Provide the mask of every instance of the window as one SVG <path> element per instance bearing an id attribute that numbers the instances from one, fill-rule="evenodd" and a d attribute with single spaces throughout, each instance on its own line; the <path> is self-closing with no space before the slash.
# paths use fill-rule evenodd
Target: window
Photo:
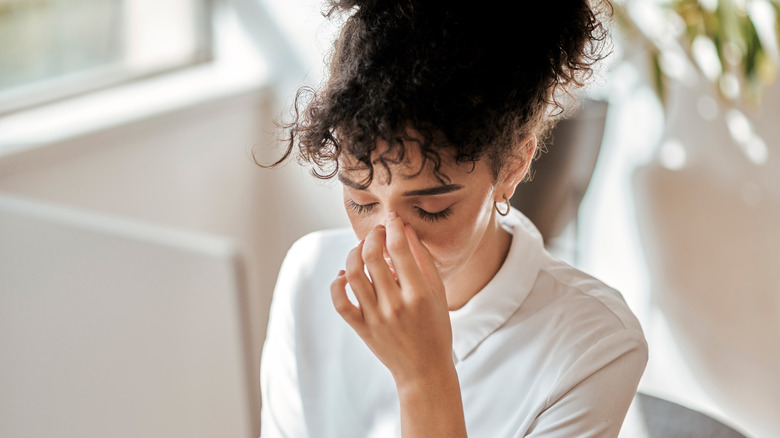
<path id="1" fill-rule="evenodd" d="M 211 22 L 212 2 L 208 0 L 0 0 L 0 115 L 107 87 L 211 60 L 212 53 Z"/>

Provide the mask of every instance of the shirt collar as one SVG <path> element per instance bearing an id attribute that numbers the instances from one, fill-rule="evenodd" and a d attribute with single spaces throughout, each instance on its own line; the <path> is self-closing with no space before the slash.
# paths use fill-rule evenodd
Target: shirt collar
<path id="1" fill-rule="evenodd" d="M 459 309 L 450 311 L 453 335 L 453 358 L 457 361 L 462 361 L 480 344 L 507 321 L 511 315 L 515 313 L 527 296 L 535 282 L 542 260 L 544 250 L 542 237 L 530 220 L 513 208 L 510 215 L 500 218 L 501 226 L 513 236 L 508 254 L 500 269 L 487 285 Z"/>

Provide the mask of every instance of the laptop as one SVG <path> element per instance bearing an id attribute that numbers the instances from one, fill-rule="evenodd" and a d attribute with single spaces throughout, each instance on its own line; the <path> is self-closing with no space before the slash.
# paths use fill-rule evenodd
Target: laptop
<path id="1" fill-rule="evenodd" d="M 11 438 L 52 438 L 257 437 L 259 433 L 259 399 L 250 356 L 247 299 L 241 253 L 229 239 L 118 218 L 85 210 L 0 194 L 0 436 Z"/>

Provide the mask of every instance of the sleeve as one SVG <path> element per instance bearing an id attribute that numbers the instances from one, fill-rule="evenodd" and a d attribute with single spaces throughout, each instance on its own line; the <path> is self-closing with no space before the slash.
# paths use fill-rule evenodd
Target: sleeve
<path id="1" fill-rule="evenodd" d="M 540 413 L 534 421 L 525 437 L 532 438 L 597 437 L 618 437 L 624 419 L 635 394 L 640 379 L 644 371 L 648 355 L 646 342 L 641 332 L 626 329 L 607 336 L 592 346 L 571 365 L 561 378 L 548 398 L 547 408 Z"/>
<path id="2" fill-rule="evenodd" d="M 298 291 L 301 287 L 302 256 L 306 253 L 302 251 L 304 245 L 299 241 L 291 247 L 281 267 L 271 303 L 268 327 L 261 360 L 261 369 L 260 373 L 262 402 L 261 413 L 261 438 L 304 438 L 308 436 L 305 425 L 299 377 L 298 359 L 296 354 L 295 317 L 295 303 Z"/>

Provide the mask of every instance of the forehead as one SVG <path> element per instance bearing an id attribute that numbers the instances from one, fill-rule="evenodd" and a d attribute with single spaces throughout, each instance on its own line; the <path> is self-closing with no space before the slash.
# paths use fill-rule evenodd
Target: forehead
<path id="1" fill-rule="evenodd" d="M 434 185 L 447 184 L 471 172 L 475 168 L 473 163 L 457 163 L 451 150 L 444 148 L 435 149 L 439 165 L 437 170 L 435 160 L 430 158 L 424 159 L 419 143 L 412 141 L 406 141 L 392 145 L 383 140 L 377 140 L 377 147 L 372 153 L 370 158 L 371 166 L 346 153 L 339 157 L 340 170 L 339 179 L 343 181 L 347 180 L 367 187 L 370 178 L 370 183 L 388 184 L 405 183 L 413 181 Z"/>

